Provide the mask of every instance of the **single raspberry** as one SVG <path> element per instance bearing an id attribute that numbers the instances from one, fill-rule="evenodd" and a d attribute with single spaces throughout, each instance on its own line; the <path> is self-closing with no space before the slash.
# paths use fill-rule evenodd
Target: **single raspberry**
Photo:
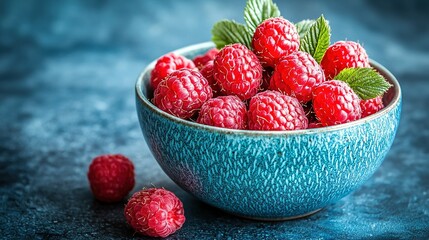
<path id="1" fill-rule="evenodd" d="M 206 63 L 206 64 L 200 71 L 200 72 L 208 81 L 213 91 L 213 96 L 215 97 L 219 95 L 221 91 L 220 87 L 215 80 L 213 75 L 214 65 L 213 60 L 211 60 Z"/>
<path id="2" fill-rule="evenodd" d="M 274 18 L 270 18 L 262 22 L 256 29 L 252 40 L 252 44 L 254 51 L 260 60 L 263 66 L 269 66 L 274 67 L 280 59 L 280 58 L 298 50 L 300 44 L 299 35 L 296 28 L 294 24 L 285 19 L 281 17 Z"/>
<path id="3" fill-rule="evenodd" d="M 203 124 L 220 127 L 234 129 L 246 129 L 247 123 L 247 114 L 246 105 L 236 96 L 221 96 L 216 98 L 213 98 L 204 103 L 201 108 L 197 122 Z"/>
<path id="4" fill-rule="evenodd" d="M 321 67 L 311 55 L 305 52 L 297 51 L 282 58 L 278 63 L 275 68 L 269 89 L 279 91 L 287 95 L 295 97 L 302 103 L 310 102 L 312 98 L 312 92 L 315 86 L 326 80 Z"/>
<path id="5" fill-rule="evenodd" d="M 176 70 L 185 68 L 192 69 L 196 69 L 195 65 L 193 61 L 183 56 L 175 54 L 176 53 L 168 53 L 158 59 L 153 70 L 152 69 L 151 75 L 150 82 L 153 89 L 156 89 L 159 83 L 166 77 L 171 73 Z"/>
<path id="6" fill-rule="evenodd" d="M 362 110 L 362 118 L 373 114 L 377 112 L 383 108 L 384 106 L 382 99 L 382 96 L 378 96 L 378 97 L 366 100 L 361 100 L 360 102 L 360 106 Z"/>
<path id="7" fill-rule="evenodd" d="M 124 211 L 125 218 L 134 230 L 144 235 L 155 237 L 166 237 L 172 234 L 182 227 L 182 226 L 185 221 L 184 210 L 183 205 L 179 198 L 169 191 L 164 189 L 154 188 L 150 188 L 135 192 L 126 205 Z"/>
<path id="8" fill-rule="evenodd" d="M 322 83 L 315 88 L 313 92 L 313 108 L 316 116 L 324 126 L 336 125 L 356 120 L 361 118 L 361 114 L 360 99 L 347 83 L 337 80 L 330 80 Z"/>
<path id="9" fill-rule="evenodd" d="M 133 188 L 135 183 L 134 166 L 132 162 L 125 156 L 118 154 L 112 155 L 101 155 L 93 159 L 92 163 L 90 164 L 87 176 L 89 181 L 92 192 L 95 198 L 101 201 L 108 202 L 117 202 L 123 199 Z"/>
<path id="10" fill-rule="evenodd" d="M 212 90 L 207 80 L 199 72 L 188 69 L 181 69 L 173 72 L 159 84 L 154 93 L 153 103 L 159 108 L 164 111 L 180 118 L 186 119 L 192 117 L 195 112 L 199 110 L 203 103 L 212 97 Z"/>
<path id="11" fill-rule="evenodd" d="M 214 78 L 221 89 L 223 95 L 237 95 L 242 101 L 250 98 L 256 94 L 260 86 L 262 78 L 262 67 L 256 55 L 246 47 L 244 45 L 236 43 L 234 44 L 225 46 L 217 55 L 214 61 Z"/>
<path id="12" fill-rule="evenodd" d="M 321 66 L 323 69 L 327 80 L 331 80 L 345 68 L 370 67 L 368 56 L 364 48 L 358 43 L 351 41 L 338 41 L 329 47 L 326 52 L 321 62 Z"/>
<path id="13" fill-rule="evenodd" d="M 202 69 L 209 61 L 214 60 L 215 57 L 219 51 L 217 48 L 213 48 L 209 50 L 208 50 L 205 54 L 196 56 L 193 60 L 193 61 L 195 65 L 198 69 Z"/>
<path id="14" fill-rule="evenodd" d="M 250 130 L 287 130 L 306 129 L 308 125 L 308 120 L 305 115 L 303 108 L 296 98 L 288 96 L 276 91 L 266 90 L 268 91 L 261 92 L 251 98 L 249 105 L 248 117 L 249 119 L 248 125 Z"/>

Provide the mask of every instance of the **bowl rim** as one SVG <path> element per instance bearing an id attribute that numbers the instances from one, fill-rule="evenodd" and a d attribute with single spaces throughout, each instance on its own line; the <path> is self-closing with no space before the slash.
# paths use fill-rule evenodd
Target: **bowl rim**
<path id="1" fill-rule="evenodd" d="M 145 95 L 142 90 L 143 82 L 143 78 L 145 74 L 153 69 L 156 63 L 157 59 L 155 59 L 147 65 L 139 75 L 135 85 L 136 96 L 143 105 L 154 113 L 163 118 L 178 124 L 191 128 L 226 134 L 238 135 L 271 136 L 284 135 L 286 136 L 312 134 L 324 132 L 331 132 L 352 127 L 354 126 L 361 125 L 387 114 L 391 111 L 400 103 L 402 94 L 400 84 L 394 75 L 382 65 L 374 60 L 370 59 L 370 64 L 375 68 L 383 75 L 391 81 L 394 92 L 394 95 L 390 103 L 381 110 L 374 114 L 351 122 L 330 126 L 317 128 L 297 130 L 282 130 L 278 131 L 260 130 L 248 130 L 230 129 L 206 125 L 191 121 L 179 118 L 163 111 L 155 106 Z M 216 47 L 212 42 L 205 42 L 191 45 L 171 51 L 177 54 L 182 55 L 188 52 L 203 48 Z"/>

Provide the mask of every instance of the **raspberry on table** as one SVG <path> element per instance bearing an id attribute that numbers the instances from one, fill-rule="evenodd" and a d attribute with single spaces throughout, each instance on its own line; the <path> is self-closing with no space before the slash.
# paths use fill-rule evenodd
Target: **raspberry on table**
<path id="1" fill-rule="evenodd" d="M 316 116 L 322 124 L 324 126 L 330 126 L 357 120 L 361 118 L 361 113 L 360 100 L 356 93 L 351 89 L 347 83 L 337 80 L 329 80 L 331 81 L 326 81 L 318 85 L 313 92 L 313 108 Z"/>
<path id="2" fill-rule="evenodd" d="M 382 100 L 382 96 L 378 96 L 378 97 L 366 100 L 361 100 L 360 104 L 362 111 L 362 118 L 373 114 L 384 108 L 384 105 Z"/>
<path id="3" fill-rule="evenodd" d="M 302 106 L 296 98 L 288 96 L 276 91 L 266 90 L 268 91 L 261 92 L 251 98 L 249 105 L 248 116 L 248 125 L 250 130 L 289 130 L 306 129 L 308 125 L 308 120 Z"/>
<path id="4" fill-rule="evenodd" d="M 321 62 L 321 66 L 324 71 L 327 80 L 331 80 L 337 75 L 345 68 L 370 67 L 369 60 L 368 56 L 365 50 L 359 43 L 351 41 L 338 41 L 330 46 L 325 53 L 323 58 Z"/>
<path id="5" fill-rule="evenodd" d="M 232 129 L 247 129 L 247 114 L 246 105 L 236 96 L 219 96 L 219 97 L 210 99 L 202 105 L 197 122 L 202 124 Z"/>
<path id="6" fill-rule="evenodd" d="M 117 202 L 121 200 L 131 191 L 135 183 L 134 164 L 126 157 L 119 154 L 113 154 L 111 155 L 101 155 L 93 159 L 89 167 L 87 175 L 93 195 L 97 199 L 104 202 Z"/>
<path id="7" fill-rule="evenodd" d="M 295 97 L 302 103 L 310 102 L 312 98 L 312 92 L 315 86 L 326 80 L 325 79 L 324 72 L 320 66 L 312 56 L 306 52 L 296 51 L 282 58 L 278 63 L 275 68 L 269 89 L 279 91 L 287 95 Z"/>
<path id="8" fill-rule="evenodd" d="M 203 104 L 213 96 L 212 90 L 207 80 L 197 71 L 186 69 L 181 69 L 173 72 L 164 79 L 155 90 L 153 99 L 152 100 L 155 106 L 166 112 L 183 119 L 187 119 L 191 117 L 200 109 Z"/>
<path id="9" fill-rule="evenodd" d="M 201 70 L 208 62 L 214 60 L 214 59 L 219 51 L 217 48 L 213 48 L 209 50 L 205 53 L 206 54 L 196 56 L 193 60 L 194 63 L 197 68 Z"/>
<path id="10" fill-rule="evenodd" d="M 172 234 L 182 227 L 182 226 L 185 221 L 184 210 L 182 202 L 171 192 L 167 190 L 158 188 L 149 188 L 136 192 L 129 200 L 125 207 L 124 212 L 125 217 L 129 225 L 136 231 L 144 235 L 155 237 L 166 237 Z"/>
<path id="11" fill-rule="evenodd" d="M 166 77 L 171 73 L 176 70 L 185 68 L 192 69 L 196 69 L 196 67 L 193 61 L 183 56 L 175 54 L 176 53 L 168 53 L 158 59 L 153 70 L 152 70 L 150 79 L 150 83 L 153 89 L 156 89 L 159 83 Z"/>
<path id="12" fill-rule="evenodd" d="M 274 67 L 281 58 L 293 52 L 298 51 L 300 43 L 299 36 L 296 28 L 294 24 L 285 19 L 281 17 L 274 18 L 270 18 L 264 21 L 257 27 L 253 36 L 252 43 L 253 48 L 261 63 L 265 67 L 267 66 Z"/>
<path id="13" fill-rule="evenodd" d="M 262 78 L 262 67 L 258 59 L 254 53 L 242 44 L 237 43 L 235 44 L 225 46 L 216 56 L 214 63 L 214 79 L 220 87 L 223 95 L 237 95 L 242 101 L 250 98 L 256 94 L 260 86 Z"/>

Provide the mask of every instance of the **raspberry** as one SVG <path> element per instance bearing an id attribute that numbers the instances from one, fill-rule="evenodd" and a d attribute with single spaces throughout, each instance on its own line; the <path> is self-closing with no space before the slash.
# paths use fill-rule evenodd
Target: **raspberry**
<path id="1" fill-rule="evenodd" d="M 95 158 L 93 160 L 89 167 L 89 170 L 87 175 L 93 195 L 97 199 L 104 202 L 117 202 L 121 200 L 131 191 L 135 184 L 134 165 L 127 157 L 119 154 L 115 154 L 113 155 L 102 155 Z"/>
<path id="2" fill-rule="evenodd" d="M 326 52 L 321 62 L 321 66 L 323 69 L 327 80 L 331 80 L 345 68 L 366 67 L 370 67 L 369 62 L 368 56 L 364 48 L 358 43 L 351 41 L 338 41 L 329 47 Z"/>
<path id="3" fill-rule="evenodd" d="M 165 189 L 149 188 L 136 192 L 129 200 L 125 207 L 124 212 L 127 221 L 135 231 L 147 236 L 156 237 L 166 237 L 172 234 L 182 227 L 182 226 L 185 221 L 184 211 L 182 202 L 171 192 Z"/>
<path id="4" fill-rule="evenodd" d="M 211 48 L 213 49 L 208 50 L 205 54 L 196 56 L 193 60 L 193 61 L 195 65 L 198 69 L 202 69 L 209 61 L 214 60 L 215 57 L 219 51 L 219 50 L 215 48 Z"/>
<path id="5" fill-rule="evenodd" d="M 211 60 L 206 63 L 206 64 L 200 71 L 200 72 L 208 81 L 213 91 L 213 95 L 214 97 L 219 95 L 221 90 L 220 87 L 215 80 L 213 75 L 214 65 L 213 60 Z"/>
<path id="6" fill-rule="evenodd" d="M 362 110 L 362 118 L 373 114 L 377 112 L 383 108 L 384 107 L 382 99 L 382 96 L 378 96 L 378 97 L 371 99 L 365 100 L 361 100 L 360 105 L 360 106 Z"/>
<path id="7" fill-rule="evenodd" d="M 203 103 L 212 97 L 212 90 L 207 80 L 199 72 L 188 69 L 181 69 L 173 72 L 159 84 L 154 93 L 153 103 L 159 108 L 164 111 L 180 118 L 186 119 L 192 117 L 197 110 L 199 110 Z"/>
<path id="8" fill-rule="evenodd" d="M 361 114 L 360 99 L 349 86 L 347 83 L 337 80 L 330 80 L 322 83 L 315 88 L 313 92 L 313 108 L 317 118 L 319 119 L 323 126 L 335 125 L 356 120 L 361 118 Z"/>
<path id="9" fill-rule="evenodd" d="M 251 98 L 249 105 L 249 113 L 248 111 L 249 119 L 249 129 L 254 130 L 285 130 L 306 129 L 308 125 L 308 120 L 302 106 L 296 98 L 288 96 L 276 91 L 266 90 L 268 91 L 261 92 Z"/>
<path id="10" fill-rule="evenodd" d="M 312 98 L 312 92 L 314 87 L 325 80 L 324 74 L 322 69 L 318 63 L 314 59 L 311 55 L 305 52 L 298 51 L 286 56 L 279 61 L 275 68 L 269 89 L 273 90 L 277 90 L 287 95 L 295 97 L 302 103 L 309 102 Z"/>
<path id="11" fill-rule="evenodd" d="M 274 67 L 275 65 L 280 59 L 282 57 L 298 50 L 300 42 L 298 33 L 296 28 L 294 24 L 285 19 L 281 17 L 275 18 L 270 18 L 264 21 L 256 28 L 252 41 L 252 45 L 256 54 L 260 60 L 263 66 L 269 66 Z"/>
<path id="12" fill-rule="evenodd" d="M 246 129 L 247 123 L 247 112 L 245 104 L 236 96 L 219 96 L 221 97 L 213 98 L 204 103 L 201 108 L 197 122 L 203 124 L 220 127 L 234 129 Z"/>
<path id="13" fill-rule="evenodd" d="M 237 95 L 242 101 L 250 98 L 256 94 L 260 86 L 262 77 L 262 67 L 256 55 L 246 47 L 244 45 L 236 43 L 234 44 L 225 46 L 217 55 L 214 61 L 214 78 L 221 89 L 221 92 L 225 95 Z"/>
<path id="14" fill-rule="evenodd" d="M 170 53 L 165 55 L 158 59 L 154 68 L 151 73 L 151 75 L 150 82 L 153 89 L 156 89 L 159 83 L 166 77 L 171 73 L 176 70 L 184 68 L 195 69 L 195 64 L 190 60 L 180 55 L 178 55 L 174 53 Z"/>

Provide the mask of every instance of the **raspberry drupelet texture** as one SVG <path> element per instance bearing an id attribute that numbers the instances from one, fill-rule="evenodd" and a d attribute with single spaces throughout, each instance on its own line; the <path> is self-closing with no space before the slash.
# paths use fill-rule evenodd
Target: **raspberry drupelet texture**
<path id="1" fill-rule="evenodd" d="M 183 56 L 175 54 L 176 53 L 168 53 L 158 59 L 154 68 L 151 73 L 151 75 L 150 82 L 153 89 L 156 89 L 159 83 L 166 77 L 171 73 L 176 70 L 185 68 L 192 69 L 196 69 L 195 65 L 193 61 Z"/>
<path id="2" fill-rule="evenodd" d="M 330 80 L 322 83 L 315 88 L 313 92 L 313 108 L 317 118 L 323 126 L 328 126 L 340 124 L 360 119 L 361 115 L 360 99 L 356 94 L 349 86 L 348 84 L 342 81 L 334 80 Z"/>
<path id="3" fill-rule="evenodd" d="M 267 66 L 274 67 L 276 63 L 280 60 L 280 58 L 298 50 L 300 42 L 298 33 L 296 28 L 294 24 L 285 19 L 281 17 L 274 18 L 270 18 L 262 22 L 256 29 L 252 40 L 252 44 L 254 51 L 260 60 L 262 65 L 265 67 Z"/>
<path id="4" fill-rule="evenodd" d="M 365 50 L 359 43 L 351 41 L 338 41 L 330 46 L 327 50 L 321 62 L 321 66 L 324 71 L 327 80 L 331 80 L 337 75 L 345 68 L 370 67 L 368 56 Z"/>
<path id="5" fill-rule="evenodd" d="M 131 191 L 135 183 L 134 164 L 126 157 L 119 154 L 113 154 L 111 155 L 101 155 L 93 159 L 89 167 L 89 170 L 87 175 L 93 195 L 97 199 L 104 202 L 117 202 L 121 200 Z"/>
<path id="6" fill-rule="evenodd" d="M 234 129 L 247 129 L 247 114 L 246 105 L 236 96 L 221 96 L 216 98 L 213 98 L 204 103 L 201 108 L 197 122 L 202 124 L 220 127 Z"/>
<path id="7" fill-rule="evenodd" d="M 215 80 L 213 75 L 214 65 L 213 60 L 211 60 L 206 63 L 206 64 L 200 71 L 200 72 L 208 81 L 210 86 L 211 86 L 213 93 L 213 97 L 215 97 L 219 96 L 220 92 L 220 87 Z"/>
<path id="8" fill-rule="evenodd" d="M 219 51 L 217 48 L 213 48 L 209 50 L 205 53 L 206 54 L 196 56 L 193 60 L 193 61 L 195 65 L 198 69 L 202 69 L 208 62 L 214 60 L 214 59 Z"/>
<path id="9" fill-rule="evenodd" d="M 171 192 L 165 189 L 149 188 L 136 192 L 129 200 L 125 207 L 124 212 L 125 217 L 129 225 L 136 231 L 144 235 L 155 237 L 166 237 L 172 234 L 182 227 L 182 226 L 185 221 L 184 211 L 182 202 Z"/>
<path id="10" fill-rule="evenodd" d="M 256 55 L 246 47 L 244 45 L 236 43 L 234 44 L 225 46 L 216 56 L 214 63 L 214 79 L 221 89 L 222 95 L 237 95 L 242 101 L 250 98 L 256 94 L 260 86 L 262 79 L 262 67 Z"/>
<path id="11" fill-rule="evenodd" d="M 248 118 L 248 125 L 250 130 L 289 130 L 306 129 L 308 125 L 308 120 L 302 106 L 296 98 L 288 96 L 276 91 L 267 90 L 267 91 L 258 93 L 258 94 L 251 98 L 249 105 Z"/>
<path id="12" fill-rule="evenodd" d="M 378 97 L 366 100 L 361 100 L 360 104 L 362 111 L 362 118 L 373 114 L 377 112 L 383 108 L 384 106 L 382 99 L 382 96 L 378 96 Z"/>
<path id="13" fill-rule="evenodd" d="M 186 69 L 181 69 L 173 72 L 159 84 L 154 93 L 153 102 L 155 106 L 166 112 L 183 119 L 188 119 L 194 115 L 208 99 L 212 98 L 212 90 L 207 80 L 197 71 Z"/>
<path id="14" fill-rule="evenodd" d="M 315 86 L 326 80 L 321 67 L 311 55 L 305 52 L 297 51 L 286 56 L 279 61 L 275 68 L 270 85 L 269 89 L 279 91 L 287 95 L 295 97 L 302 103 L 310 102 L 312 98 L 312 92 Z"/>

